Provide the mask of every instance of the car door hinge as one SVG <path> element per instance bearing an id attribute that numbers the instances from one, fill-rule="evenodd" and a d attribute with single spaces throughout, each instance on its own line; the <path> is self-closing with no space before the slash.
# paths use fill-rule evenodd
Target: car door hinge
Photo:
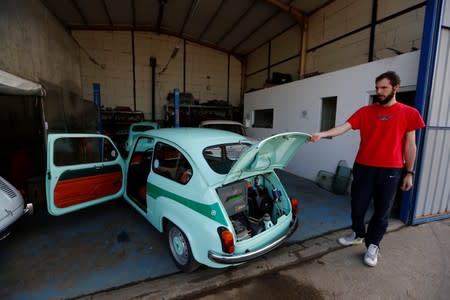
<path id="1" fill-rule="evenodd" d="M 47 174 L 48 180 L 51 180 L 51 174 L 49 171 Z"/>

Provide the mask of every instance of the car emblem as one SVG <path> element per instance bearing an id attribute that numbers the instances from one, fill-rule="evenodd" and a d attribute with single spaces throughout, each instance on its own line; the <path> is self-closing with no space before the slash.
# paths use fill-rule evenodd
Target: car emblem
<path id="1" fill-rule="evenodd" d="M 216 216 L 216 210 L 211 210 L 211 214 L 212 216 Z"/>

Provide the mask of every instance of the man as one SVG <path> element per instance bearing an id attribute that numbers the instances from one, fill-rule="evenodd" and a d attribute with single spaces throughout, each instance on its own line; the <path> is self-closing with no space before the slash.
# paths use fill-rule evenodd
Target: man
<path id="1" fill-rule="evenodd" d="M 364 256 L 364 261 L 369 267 L 377 264 L 380 243 L 385 233 L 398 186 L 401 180 L 400 188 L 404 191 L 410 190 L 413 184 L 414 166 L 416 151 L 415 130 L 424 127 L 425 125 L 419 113 L 416 109 L 396 101 L 396 94 L 400 85 L 400 78 L 395 72 L 389 71 L 378 76 L 375 81 L 376 89 L 376 96 L 373 104 L 365 106 L 356 111 L 344 124 L 326 131 L 312 134 L 311 141 L 316 142 L 325 137 L 333 137 L 341 135 L 351 129 L 360 130 L 360 144 L 353 168 L 353 180 L 351 190 L 351 206 L 352 232 L 338 239 L 338 243 L 345 246 L 365 243 L 367 250 Z M 374 202 L 374 211 L 366 231 L 364 220 L 366 212 L 372 198 Z M 402 179 L 403 170 L 407 172 Z"/>

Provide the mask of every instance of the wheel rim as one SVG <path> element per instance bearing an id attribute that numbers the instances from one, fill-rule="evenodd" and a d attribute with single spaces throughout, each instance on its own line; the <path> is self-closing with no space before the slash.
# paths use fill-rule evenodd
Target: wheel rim
<path id="1" fill-rule="evenodd" d="M 178 263 L 182 265 L 186 265 L 188 262 L 188 246 L 183 234 L 178 228 L 174 227 L 170 229 L 169 234 L 169 239 L 170 249 L 175 259 Z"/>

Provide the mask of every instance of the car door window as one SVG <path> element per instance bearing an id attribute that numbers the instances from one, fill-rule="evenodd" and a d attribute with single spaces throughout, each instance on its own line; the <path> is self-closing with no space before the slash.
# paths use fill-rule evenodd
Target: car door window
<path id="1" fill-rule="evenodd" d="M 82 164 L 95 163 L 115 160 L 117 157 L 117 152 L 111 142 L 105 138 L 91 137 L 72 137 L 70 138 L 60 138 L 55 141 L 54 148 L 54 164 L 57 166 L 62 166 Z"/>
<path id="2" fill-rule="evenodd" d="M 47 148 L 48 162 L 47 166 L 46 187 L 48 212 L 54 215 L 60 215 L 120 197 L 124 190 L 124 163 L 116 147 L 108 137 L 95 134 L 49 134 Z"/>
<path id="3" fill-rule="evenodd" d="M 193 174 L 192 167 L 186 157 L 177 149 L 170 145 L 161 142 L 156 144 L 154 153 L 153 170 L 156 173 L 162 176 L 182 184 L 187 184 L 190 180 Z"/>
<path id="4" fill-rule="evenodd" d="M 145 211 L 147 208 L 146 198 L 147 188 L 147 179 L 150 171 L 153 154 L 153 148 L 154 142 L 153 138 L 145 137 L 140 137 L 136 143 L 128 163 L 127 190 L 128 196 L 141 208 Z"/>

